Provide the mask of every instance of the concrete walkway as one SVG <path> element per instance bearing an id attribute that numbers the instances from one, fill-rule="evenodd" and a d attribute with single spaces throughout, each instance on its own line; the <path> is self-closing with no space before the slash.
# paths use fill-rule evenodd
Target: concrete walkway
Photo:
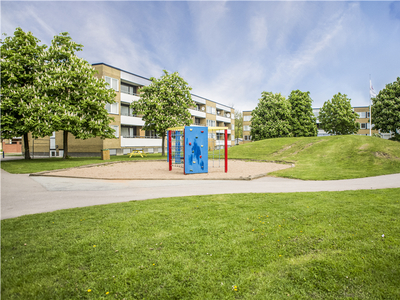
<path id="1" fill-rule="evenodd" d="M 340 191 L 348 190 L 394 188 L 400 187 L 400 174 L 389 175 L 348 180 L 326 181 L 307 181 L 270 177 L 266 177 L 250 181 L 224 180 L 127 180 L 120 181 L 47 177 L 35 177 L 23 174 L 9 174 L 1 169 L 1 219 L 11 218 L 27 214 L 47 212 L 63 209 L 129 201 L 134 200 L 142 200 L 165 197 L 235 193 L 270 193 L 293 192 Z"/>

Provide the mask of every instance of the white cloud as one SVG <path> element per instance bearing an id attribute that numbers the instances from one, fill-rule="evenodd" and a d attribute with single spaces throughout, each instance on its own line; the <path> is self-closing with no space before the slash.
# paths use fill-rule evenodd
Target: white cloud
<path id="1" fill-rule="evenodd" d="M 252 17 L 251 18 L 249 22 L 250 24 L 250 37 L 253 43 L 255 50 L 261 50 L 265 48 L 266 48 L 267 44 L 268 28 L 267 21 L 265 17 L 257 15 Z"/>

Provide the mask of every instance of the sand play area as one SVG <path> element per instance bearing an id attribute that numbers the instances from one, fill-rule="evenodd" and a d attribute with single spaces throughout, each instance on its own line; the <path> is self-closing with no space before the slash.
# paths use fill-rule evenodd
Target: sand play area
<path id="1" fill-rule="evenodd" d="M 292 167 L 292 164 L 283 164 L 263 162 L 252 162 L 237 160 L 229 160 L 228 165 L 228 172 L 225 174 L 224 162 L 214 161 L 214 168 L 212 161 L 209 161 L 209 173 L 184 175 L 183 168 L 175 167 L 170 172 L 166 161 L 145 161 L 123 162 L 108 163 L 96 165 L 79 167 L 61 170 L 42 172 L 33 175 L 46 176 L 84 178 L 98 179 L 119 180 L 197 180 L 201 179 L 208 180 L 249 180 L 266 176 L 269 173 L 275 171 Z"/>

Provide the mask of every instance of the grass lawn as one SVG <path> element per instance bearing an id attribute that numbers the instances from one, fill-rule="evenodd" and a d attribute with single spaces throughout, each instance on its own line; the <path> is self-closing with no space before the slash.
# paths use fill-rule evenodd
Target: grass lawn
<path id="1" fill-rule="evenodd" d="M 62 158 L 49 158 L 37 159 L 25 160 L 3 161 L 1 163 L 1 168 L 10 173 L 19 174 L 33 173 L 45 171 L 49 170 L 53 170 L 69 168 L 93 164 L 121 161 L 148 160 L 166 160 L 166 156 L 162 158 L 161 154 L 146 154 L 146 157 L 134 156 L 129 159 L 129 155 L 117 156 L 111 156 L 111 160 L 101 160 L 100 157 L 95 157 L 73 158 L 63 160 Z"/>
<path id="2" fill-rule="evenodd" d="M 291 168 L 271 173 L 269 174 L 275 176 L 308 180 L 330 180 L 358 178 L 389 174 L 400 173 L 400 143 L 375 137 L 352 135 L 343 136 L 286 138 L 269 139 L 233 147 L 229 149 L 229 159 L 244 159 L 288 162 L 295 163 L 295 168 Z"/>
<path id="3" fill-rule="evenodd" d="M 274 194 L 244 194 L 200 196 L 149 200 L 65 210 L 10 219 L 1 221 L 1 299 L 241 299 L 400 299 L 400 189 L 337 192 Z"/>

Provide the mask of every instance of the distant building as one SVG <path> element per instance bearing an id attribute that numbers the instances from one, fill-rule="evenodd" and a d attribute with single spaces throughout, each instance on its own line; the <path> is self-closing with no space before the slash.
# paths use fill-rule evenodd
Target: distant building
<path id="1" fill-rule="evenodd" d="M 359 107 L 353 107 L 353 109 L 359 116 L 356 122 L 360 123 L 360 128 L 356 135 L 370 135 L 370 126 L 369 121 L 370 115 L 369 110 L 369 106 L 361 106 Z M 251 115 L 252 111 L 243 111 L 243 133 L 244 143 L 251 141 L 251 137 L 250 133 L 251 127 Z M 321 128 L 321 124 L 318 118 L 319 114 L 320 108 L 313 108 L 313 112 L 317 120 L 318 136 L 327 136 L 331 135 L 327 133 Z M 391 137 L 391 134 L 379 133 L 379 130 L 371 130 L 371 134 L 378 133 L 384 138 L 387 139 Z M 373 123 L 372 126 L 373 128 Z"/>
<path id="2" fill-rule="evenodd" d="M 251 137 L 250 133 L 251 127 L 251 115 L 252 111 L 243 111 L 243 143 L 247 143 L 251 141 Z"/>

